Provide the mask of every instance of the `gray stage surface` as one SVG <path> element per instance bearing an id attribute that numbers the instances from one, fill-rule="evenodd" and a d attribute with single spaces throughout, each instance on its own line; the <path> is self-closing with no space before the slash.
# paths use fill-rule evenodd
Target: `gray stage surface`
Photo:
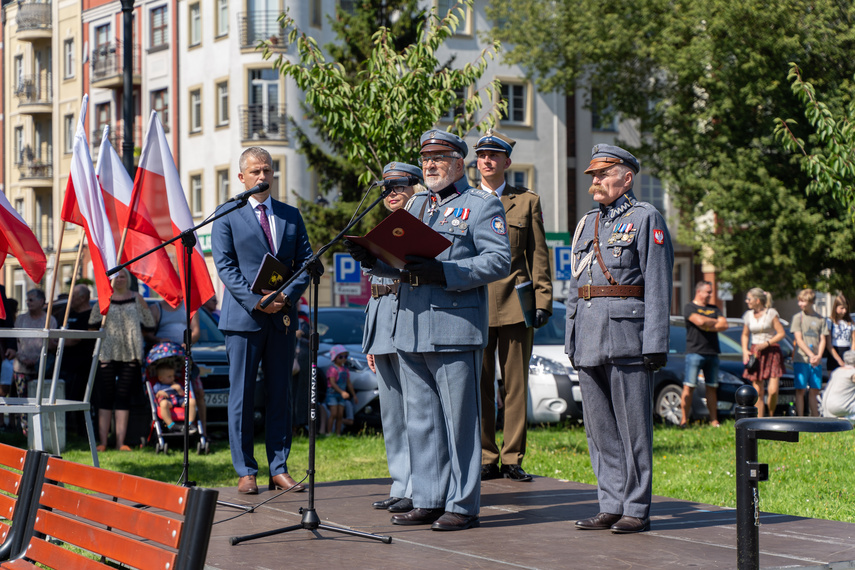
<path id="1" fill-rule="evenodd" d="M 555 568 L 690 568 L 715 569 L 736 568 L 735 510 L 654 495 L 651 532 L 634 535 L 615 535 L 607 531 L 581 531 L 574 529 L 574 521 L 597 513 L 596 487 L 537 476 L 531 484 L 497 480 L 482 483 L 481 527 L 452 533 L 431 531 L 427 526 L 392 526 L 389 512 L 371 509 L 371 502 L 387 497 L 389 480 L 383 479 L 319 483 L 315 489 L 315 509 L 323 524 L 393 537 L 391 544 L 325 530 L 310 531 L 303 529 L 231 545 L 231 536 L 252 534 L 298 524 L 302 519 L 299 509 L 308 505 L 308 492 L 279 496 L 250 513 L 228 520 L 239 512 L 227 507 L 218 506 L 206 565 L 216 569 L 344 568 Z M 763 568 L 855 568 L 849 561 L 855 560 L 855 524 L 762 513 L 760 535 L 760 563 Z M 234 487 L 219 489 L 221 501 L 258 504 L 277 495 L 264 489 L 258 496 L 240 496 Z"/>

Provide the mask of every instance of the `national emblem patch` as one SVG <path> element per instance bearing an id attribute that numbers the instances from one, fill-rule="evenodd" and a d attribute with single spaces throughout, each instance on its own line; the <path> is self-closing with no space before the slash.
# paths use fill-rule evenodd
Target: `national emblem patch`
<path id="1" fill-rule="evenodd" d="M 663 245 L 665 240 L 665 238 L 664 231 L 659 229 L 655 229 L 654 228 L 653 233 L 654 242 L 659 245 Z"/>

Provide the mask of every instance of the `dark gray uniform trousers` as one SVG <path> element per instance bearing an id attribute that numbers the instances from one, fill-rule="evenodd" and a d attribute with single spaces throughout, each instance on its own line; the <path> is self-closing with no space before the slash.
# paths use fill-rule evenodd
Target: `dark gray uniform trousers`
<path id="1" fill-rule="evenodd" d="M 579 368 L 579 378 L 583 401 L 583 417 L 586 430 L 591 461 L 598 484 L 598 498 L 601 512 L 643 518 L 648 518 L 652 494 L 652 374 L 640 365 L 623 365 L 605 364 L 600 366 Z"/>

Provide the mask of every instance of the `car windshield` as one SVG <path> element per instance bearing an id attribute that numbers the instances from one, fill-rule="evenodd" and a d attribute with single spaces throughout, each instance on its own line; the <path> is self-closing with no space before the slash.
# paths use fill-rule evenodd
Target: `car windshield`
<path id="1" fill-rule="evenodd" d="M 318 324 L 319 342 L 331 344 L 362 344 L 365 315 L 363 311 L 357 310 L 333 309 L 321 309 L 318 314 Z"/>
<path id="2" fill-rule="evenodd" d="M 565 345 L 565 339 L 566 307 L 562 304 L 557 302 L 553 304 L 553 313 L 545 326 L 535 330 L 533 345 Z"/>
<path id="3" fill-rule="evenodd" d="M 219 330 L 218 326 L 211 315 L 204 309 L 200 309 L 198 312 L 199 317 L 200 331 L 199 343 L 204 344 L 224 344 L 224 334 Z"/>

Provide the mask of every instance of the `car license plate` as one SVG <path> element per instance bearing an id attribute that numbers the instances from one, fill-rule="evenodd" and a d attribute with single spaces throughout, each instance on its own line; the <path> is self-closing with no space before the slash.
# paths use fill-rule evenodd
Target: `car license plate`
<path id="1" fill-rule="evenodd" d="M 205 400 L 206 406 L 211 407 L 227 407 L 229 398 L 229 392 L 215 393 L 206 392 L 204 396 L 205 396 Z"/>

